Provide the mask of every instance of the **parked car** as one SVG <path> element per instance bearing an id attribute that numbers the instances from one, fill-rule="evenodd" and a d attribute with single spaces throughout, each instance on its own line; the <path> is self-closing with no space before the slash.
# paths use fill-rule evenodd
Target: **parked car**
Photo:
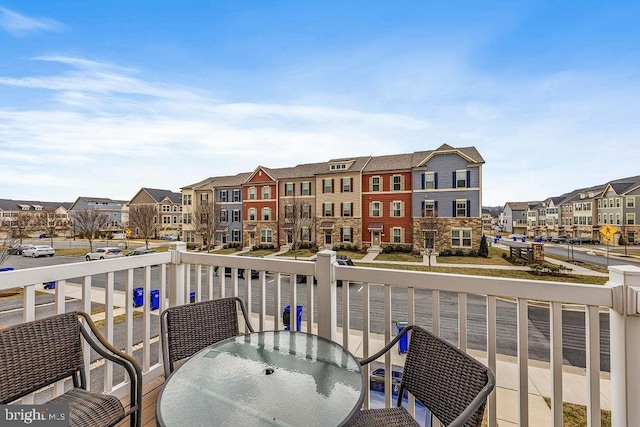
<path id="1" fill-rule="evenodd" d="M 10 255 L 22 255 L 24 249 L 32 248 L 35 246 L 31 244 L 21 244 L 17 243 L 7 250 Z"/>
<path id="2" fill-rule="evenodd" d="M 370 379 L 370 386 L 371 390 L 380 391 L 384 392 L 385 388 L 384 380 L 385 372 L 385 368 L 378 368 L 371 372 Z M 400 386 L 402 379 L 402 371 L 392 370 L 392 394 L 398 394 Z"/>
<path id="3" fill-rule="evenodd" d="M 42 256 L 48 256 L 53 257 L 55 254 L 55 250 L 51 246 L 45 245 L 36 245 L 32 247 L 27 248 L 22 251 L 22 255 L 26 257 L 32 257 L 34 258 Z"/>
<path id="4" fill-rule="evenodd" d="M 148 254 L 152 253 L 156 253 L 156 251 L 151 249 L 136 249 L 125 255 L 128 256 L 132 256 Z"/>
<path id="5" fill-rule="evenodd" d="M 337 255 L 336 260 L 337 264 L 342 265 L 346 265 L 353 266 L 354 264 L 351 258 L 343 255 Z M 307 277 L 303 275 L 298 275 L 296 281 L 298 283 L 306 283 Z M 342 286 L 342 280 L 337 280 L 337 286 Z M 309 261 L 315 262 L 318 258 L 313 258 Z M 314 285 L 317 281 L 314 276 Z"/>
<path id="6" fill-rule="evenodd" d="M 39 235 L 39 239 L 48 238 L 50 238 L 50 235 L 46 233 L 43 233 Z"/>
<path id="7" fill-rule="evenodd" d="M 96 248 L 93 252 L 90 252 L 85 255 L 85 259 L 88 261 L 93 260 L 98 260 L 110 258 L 120 257 L 124 256 L 122 250 L 118 247 L 104 247 L 100 248 Z"/>
<path id="8" fill-rule="evenodd" d="M 575 244 L 600 244 L 600 241 L 598 240 L 586 237 L 573 237 L 568 240 L 568 243 Z"/>
<path id="9" fill-rule="evenodd" d="M 259 277 L 259 272 L 256 270 L 251 269 L 251 279 L 255 279 Z M 231 277 L 232 273 L 232 268 L 230 267 L 225 267 L 225 276 L 227 277 Z M 244 279 L 245 269 L 242 268 L 238 268 L 238 277 Z M 214 267 L 214 272 L 217 276 L 218 274 L 218 266 Z"/>
<path id="10" fill-rule="evenodd" d="M 178 236 L 174 234 L 166 233 L 160 235 L 160 239 L 165 240 L 173 241 L 177 241 L 178 240 Z"/>
<path id="11" fill-rule="evenodd" d="M 559 236 L 554 236 L 551 238 L 551 242 L 554 243 L 564 243 L 568 241 L 569 237 L 565 235 L 561 235 Z"/>

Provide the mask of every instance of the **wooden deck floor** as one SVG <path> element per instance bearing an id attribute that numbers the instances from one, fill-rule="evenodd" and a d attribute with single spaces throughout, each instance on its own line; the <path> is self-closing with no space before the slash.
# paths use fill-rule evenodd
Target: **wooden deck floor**
<path id="1" fill-rule="evenodd" d="M 161 376 L 153 380 L 143 386 L 143 396 L 142 400 L 143 404 L 142 417 L 142 427 L 156 427 L 156 406 L 157 398 L 164 383 L 164 376 Z M 116 427 L 130 427 L 130 422 L 128 418 L 116 425 Z M 126 408 L 128 404 L 128 396 L 122 399 L 122 401 Z"/>

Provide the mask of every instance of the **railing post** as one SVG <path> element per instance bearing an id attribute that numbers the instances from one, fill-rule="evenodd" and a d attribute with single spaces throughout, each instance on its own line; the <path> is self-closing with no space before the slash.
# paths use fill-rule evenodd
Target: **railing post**
<path id="1" fill-rule="evenodd" d="M 640 268 L 633 266 L 613 266 L 609 268 L 610 274 L 610 279 L 606 286 L 612 288 L 613 308 L 610 312 L 611 403 L 612 409 L 612 427 L 627 427 L 640 425 L 640 364 L 640 321 L 638 299 L 640 292 Z"/>
<path id="2" fill-rule="evenodd" d="M 322 337 L 337 342 L 336 287 L 336 283 L 334 275 L 334 264 L 336 261 L 336 252 L 329 250 L 323 250 L 317 253 L 317 259 L 315 265 L 315 275 L 317 279 L 317 304 L 318 334 Z"/>
<path id="3" fill-rule="evenodd" d="M 169 306 L 171 307 L 185 304 L 185 266 L 181 260 L 181 253 L 186 251 L 186 243 L 181 241 L 170 242 L 171 262 L 169 265 L 168 290 Z"/>

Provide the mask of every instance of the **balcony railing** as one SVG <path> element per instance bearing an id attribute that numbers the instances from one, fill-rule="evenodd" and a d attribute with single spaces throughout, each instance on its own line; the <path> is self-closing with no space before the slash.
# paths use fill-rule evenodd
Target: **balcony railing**
<path id="1" fill-rule="evenodd" d="M 610 280 L 605 286 L 444 274 L 388 269 L 343 266 L 337 265 L 334 251 L 319 252 L 315 263 L 299 260 L 217 255 L 187 252 L 182 242 L 175 242 L 170 252 L 90 262 L 81 262 L 0 273 L 0 291 L 15 288 L 23 290 L 21 310 L 23 322 L 57 313 L 81 309 L 104 319 L 104 337 L 140 360 L 146 382 L 162 375 L 157 314 L 167 307 L 195 300 L 234 296 L 242 297 L 251 313 L 254 329 L 283 329 L 281 314 L 285 305 L 304 307 L 303 330 L 337 341 L 362 358 L 372 354 L 395 334 L 394 321 L 423 324 L 456 343 L 463 351 L 471 351 L 492 369 L 500 383 L 501 372 L 497 371 L 500 340 L 514 340 L 516 344 L 517 423 L 526 427 L 530 420 L 529 393 L 530 347 L 529 308 L 542 306 L 548 309 L 549 337 L 549 392 L 553 425 L 562 426 L 563 378 L 563 311 L 567 306 L 584 313 L 585 347 L 585 398 L 589 426 L 599 426 L 602 403 L 601 376 L 601 314 L 609 316 L 611 409 L 613 426 L 640 426 L 640 268 L 628 266 L 610 267 Z M 111 364 L 105 363 L 99 383 L 89 381 L 93 389 L 121 396 L 127 391 Z M 391 405 L 391 372 L 399 357 L 388 353 L 385 357 L 385 405 Z M 488 402 L 488 425 L 496 426 L 499 393 L 494 392 Z M 498 306 L 510 306 L 516 330 L 505 330 Z M 43 283 L 56 281 L 53 301 L 42 302 Z M 143 307 L 134 308 L 133 289 L 142 286 L 145 299 Z M 160 307 L 156 312 L 148 304 L 151 289 L 159 289 Z M 85 365 L 91 366 L 90 354 L 86 350 Z M 231 270 L 230 277 L 224 275 L 225 267 Z M 257 278 L 252 278 L 251 269 L 258 272 Z M 34 402 L 31 396 L 24 403 Z M 238 277 L 244 268 L 244 278 Z"/>

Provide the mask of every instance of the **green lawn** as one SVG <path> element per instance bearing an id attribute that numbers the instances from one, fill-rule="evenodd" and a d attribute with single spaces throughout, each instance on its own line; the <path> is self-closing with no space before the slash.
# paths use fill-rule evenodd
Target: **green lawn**
<path id="1" fill-rule="evenodd" d="M 489 257 L 487 258 L 480 257 L 456 256 L 437 257 L 437 264 L 465 264 L 498 265 L 513 265 L 501 256 L 509 253 L 505 250 L 493 247 L 489 247 Z"/>

